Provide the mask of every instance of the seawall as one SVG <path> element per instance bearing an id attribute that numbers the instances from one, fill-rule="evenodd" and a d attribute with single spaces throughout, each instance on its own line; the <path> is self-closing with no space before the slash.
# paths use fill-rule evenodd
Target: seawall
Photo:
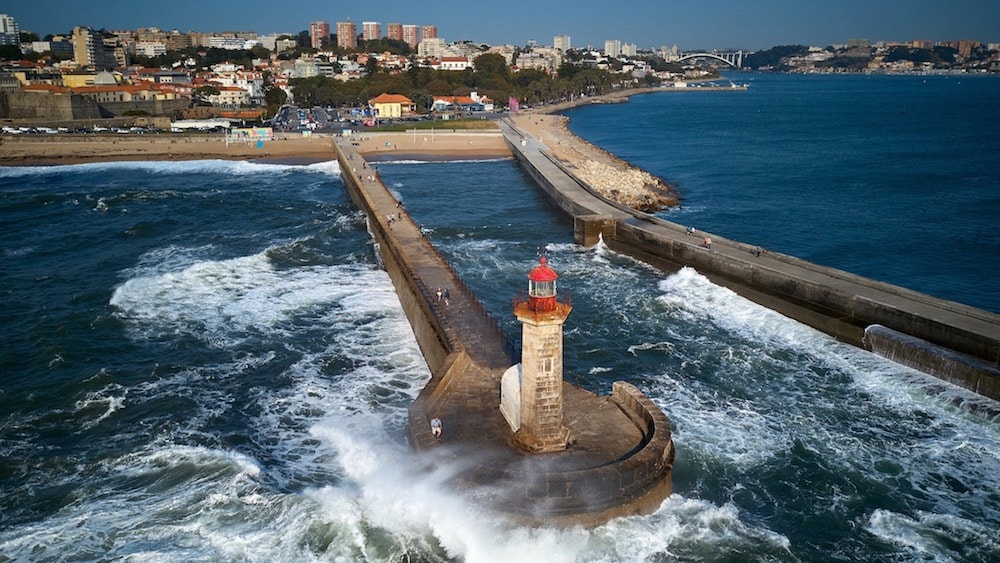
<path id="1" fill-rule="evenodd" d="M 573 164 L 555 159 L 543 143 L 506 120 L 499 123 L 515 157 L 525 171 L 551 199 L 555 207 L 573 219 L 576 243 L 590 246 L 601 240 L 611 249 L 634 257 L 670 272 L 687 265 L 745 297 L 849 343 L 863 347 L 996 400 L 1000 400 L 1000 315 L 819 265 L 775 252 L 758 253 L 756 247 L 709 233 L 687 234 L 686 227 L 610 202 L 574 174 Z M 886 346 L 887 335 L 865 339 L 866 328 L 878 324 L 908 337 Z M 949 350 L 949 361 L 945 370 L 934 354 L 927 350 Z M 705 236 L 712 238 L 711 249 L 701 245 Z"/>
<path id="2" fill-rule="evenodd" d="M 506 369 L 520 360 L 506 336 L 407 214 L 347 139 L 338 139 L 335 147 L 343 181 L 352 201 L 365 212 L 379 258 L 393 284 L 432 375 L 408 411 L 407 436 L 414 449 L 427 455 L 430 463 L 444 463 L 455 472 L 451 483 L 471 492 L 482 509 L 511 518 L 521 524 L 552 526 L 599 525 L 615 517 L 653 512 L 672 491 L 671 474 L 675 455 L 669 419 L 633 385 L 616 381 L 611 396 L 599 396 L 563 382 L 564 423 L 573 437 L 566 451 L 535 456 L 526 454 L 512 443 L 513 433 L 500 411 L 500 381 Z M 440 440 L 432 436 L 428 422 L 434 417 L 444 420 L 444 434 Z M 435 297 L 437 287 L 450 288 L 451 300 L 445 304 Z"/>

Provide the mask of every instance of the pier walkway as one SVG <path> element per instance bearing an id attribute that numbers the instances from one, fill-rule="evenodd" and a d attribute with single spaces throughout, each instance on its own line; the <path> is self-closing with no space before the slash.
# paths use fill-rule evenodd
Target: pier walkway
<path id="1" fill-rule="evenodd" d="M 669 475 L 674 455 L 668 419 L 633 386 L 619 382 L 611 396 L 599 396 L 564 382 L 564 424 L 570 429 L 570 446 L 563 452 L 528 456 L 513 445 L 513 433 L 500 411 L 500 380 L 506 370 L 519 360 L 508 339 L 478 301 L 347 138 L 338 138 L 335 145 L 344 182 L 353 200 L 366 212 L 370 230 L 433 376 L 409 411 L 408 436 L 416 450 L 432 452 L 456 468 L 456 479 L 482 498 L 498 513 L 515 515 L 521 521 L 563 524 L 597 524 L 615 516 L 653 511 L 671 490 Z M 434 416 L 443 420 L 444 434 L 439 441 L 430 434 L 429 422 Z M 438 287 L 450 291 L 449 303 L 437 297 Z M 521 288 L 511 288 L 512 297 Z"/>
<path id="2" fill-rule="evenodd" d="M 576 242 L 589 246 L 601 239 L 611 248 L 670 271 L 690 265 L 712 279 L 750 299 L 854 345 L 861 346 L 994 399 L 1000 400 L 1000 315 L 794 258 L 705 232 L 688 235 L 686 227 L 610 202 L 599 195 L 573 173 L 574 166 L 551 156 L 546 145 L 516 126 L 513 119 L 498 122 L 519 162 L 562 211 L 574 219 Z M 711 248 L 702 245 L 705 238 L 711 238 Z"/>

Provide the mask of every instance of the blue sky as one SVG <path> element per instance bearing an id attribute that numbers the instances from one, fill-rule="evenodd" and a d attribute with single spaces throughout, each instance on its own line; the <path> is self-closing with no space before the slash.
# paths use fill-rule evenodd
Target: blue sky
<path id="1" fill-rule="evenodd" d="M 349 3 L 332 0 L 91 0 L 3 0 L 0 12 L 14 16 L 21 28 L 43 35 L 68 32 L 77 25 L 111 29 L 159 28 L 209 32 L 229 30 L 296 33 L 308 28 L 309 21 L 366 21 L 434 24 L 445 41 L 469 40 L 486 43 L 524 45 L 531 40 L 550 46 L 554 35 L 570 35 L 574 47 L 602 46 L 607 38 L 636 44 L 640 49 L 676 45 L 685 50 L 738 48 L 754 50 L 785 44 L 827 45 L 844 43 L 853 38 L 890 41 L 971 39 L 985 42 L 1000 42 L 1000 1 L 994 0 L 716 0 L 709 2 L 662 0 L 635 0 L 623 3 L 592 0 L 508 0 L 504 2 L 464 2 L 429 0 L 362 2 Z"/>

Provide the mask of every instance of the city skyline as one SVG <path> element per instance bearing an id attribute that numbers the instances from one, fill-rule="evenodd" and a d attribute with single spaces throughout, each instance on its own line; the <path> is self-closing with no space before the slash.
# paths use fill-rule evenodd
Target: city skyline
<path id="1" fill-rule="evenodd" d="M 765 49 L 777 45 L 797 44 L 823 46 L 846 43 L 850 39 L 897 41 L 925 40 L 940 41 L 967 39 L 984 42 L 1000 42 L 1000 3 L 984 0 L 956 0 L 951 3 L 915 3 L 902 0 L 888 0 L 874 4 L 863 0 L 819 4 L 788 0 L 771 0 L 763 6 L 732 0 L 719 0 L 706 9 L 691 3 L 670 3 L 659 0 L 636 0 L 624 10 L 609 9 L 608 4 L 592 0 L 560 1 L 544 4 L 522 0 L 510 0 L 497 10 L 455 9 L 455 3 L 435 0 L 419 3 L 390 0 L 364 7 L 336 7 L 309 0 L 287 0 L 278 6 L 261 0 L 243 0 L 239 10 L 213 3 L 184 0 L 153 4 L 108 0 L 97 3 L 78 3 L 65 0 L 7 0 L 2 10 L 16 19 L 20 29 L 44 35 L 70 32 L 75 25 L 113 30 L 149 27 L 187 31 L 254 31 L 262 34 L 307 32 L 312 21 L 352 21 L 359 26 L 364 21 L 381 22 L 384 36 L 386 22 L 437 26 L 439 36 L 450 42 L 464 40 L 493 44 L 524 45 L 531 41 L 550 46 L 555 35 L 570 35 L 574 48 L 602 47 L 605 40 L 616 39 L 646 49 L 675 44 L 684 49 Z"/>

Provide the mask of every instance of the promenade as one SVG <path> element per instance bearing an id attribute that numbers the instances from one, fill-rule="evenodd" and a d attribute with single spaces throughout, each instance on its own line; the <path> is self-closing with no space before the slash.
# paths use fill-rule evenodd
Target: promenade
<path id="1" fill-rule="evenodd" d="M 611 396 L 599 396 L 563 382 L 564 424 L 570 429 L 570 445 L 564 452 L 528 455 L 513 445 L 513 433 L 499 410 L 501 378 L 507 369 L 519 361 L 506 336 L 364 159 L 349 138 L 339 138 L 335 145 L 345 185 L 353 200 L 367 213 L 369 228 L 433 376 L 409 409 L 408 436 L 416 450 L 431 453 L 436 461 L 447 461 L 457 482 L 494 513 L 513 516 L 519 522 L 555 525 L 595 525 L 621 515 L 652 512 L 671 491 L 670 476 L 674 455 L 668 419 L 633 386 L 618 381 Z M 431 435 L 429 421 L 435 416 L 443 421 L 444 431 L 440 441 Z M 437 297 L 438 288 L 447 289 L 451 297 L 447 303 Z M 525 284 L 532 265 L 525 264 Z M 511 288 L 512 297 L 522 288 Z"/>
<path id="2" fill-rule="evenodd" d="M 602 198 L 599 186 L 591 186 L 577 174 L 584 159 L 581 149 L 568 146 L 569 140 L 552 134 L 552 129 L 538 129 L 539 116 L 529 113 L 499 122 L 517 161 L 564 213 L 573 218 L 576 243 L 590 246 L 601 240 L 611 248 L 671 272 L 689 265 L 713 280 L 754 301 L 847 342 L 867 349 L 1000 401 L 1000 315 L 811 263 L 776 252 L 760 252 L 756 247 L 703 231 L 690 236 L 684 227 Z M 530 132 L 546 131 L 544 142 Z M 703 246 L 704 239 L 711 238 L 711 249 Z M 585 159 L 602 158 L 591 151 Z"/>

